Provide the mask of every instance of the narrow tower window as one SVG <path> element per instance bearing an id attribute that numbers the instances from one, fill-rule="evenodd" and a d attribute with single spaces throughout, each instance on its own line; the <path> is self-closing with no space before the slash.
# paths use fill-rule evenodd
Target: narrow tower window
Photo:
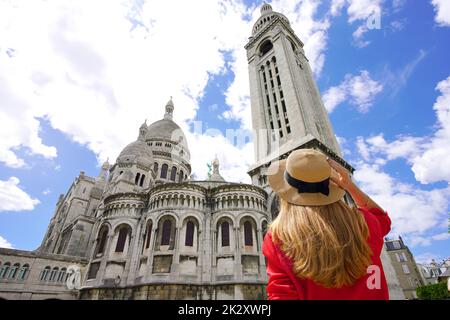
<path id="1" fill-rule="evenodd" d="M 176 177 L 177 169 L 175 166 L 173 166 L 171 172 L 170 180 L 175 181 Z"/>
<path id="2" fill-rule="evenodd" d="M 168 165 L 167 164 L 163 164 L 161 167 L 161 173 L 160 177 L 164 179 L 167 178 Z"/>
<path id="3" fill-rule="evenodd" d="M 145 248 L 148 249 L 150 245 L 150 241 L 152 228 L 152 224 L 150 221 L 147 226 L 146 235 Z"/>
<path id="4" fill-rule="evenodd" d="M 188 221 L 186 227 L 186 232 L 185 245 L 188 246 L 193 246 L 194 234 L 195 225 L 194 224 L 192 221 Z"/>
<path id="5" fill-rule="evenodd" d="M 170 236 L 172 224 L 170 220 L 165 220 L 163 223 L 162 234 L 161 241 L 161 245 L 169 245 L 170 241 Z"/>
<path id="6" fill-rule="evenodd" d="M 227 221 L 223 221 L 221 225 L 221 241 L 222 247 L 228 246 L 230 245 L 229 232 L 229 224 Z"/>
<path id="7" fill-rule="evenodd" d="M 128 228 L 126 227 L 122 227 L 119 232 L 118 238 L 116 246 L 115 252 L 123 252 L 124 250 L 124 249 L 128 234 Z"/>
<path id="8" fill-rule="evenodd" d="M 247 221 L 244 224 L 244 238 L 245 246 L 253 246 L 253 240 L 252 227 L 251 222 Z"/>
<path id="9" fill-rule="evenodd" d="M 135 185 L 138 185 L 139 184 L 140 174 L 141 173 L 137 173 L 135 179 Z"/>

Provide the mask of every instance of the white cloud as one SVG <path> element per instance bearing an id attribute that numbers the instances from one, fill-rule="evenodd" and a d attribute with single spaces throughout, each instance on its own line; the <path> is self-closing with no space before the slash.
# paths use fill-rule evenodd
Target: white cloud
<path id="1" fill-rule="evenodd" d="M 14 211 L 33 210 L 36 205 L 40 203 L 39 200 L 31 197 L 23 190 L 19 187 L 19 179 L 15 177 L 10 177 L 7 181 L 0 180 L 0 211 Z"/>
<path id="2" fill-rule="evenodd" d="M 443 256 L 437 255 L 433 253 L 427 252 L 425 252 L 414 257 L 414 258 L 417 263 L 426 264 L 430 264 L 434 259 L 436 263 L 442 262 L 441 261 L 444 259 Z"/>
<path id="3" fill-rule="evenodd" d="M 346 99 L 347 94 L 346 89 L 344 86 L 334 86 L 336 87 L 331 87 L 324 93 L 323 97 L 323 101 L 326 108 L 329 113 L 333 111 L 335 107 L 345 101 Z"/>
<path id="4" fill-rule="evenodd" d="M 5 248 L 12 249 L 13 247 L 13 245 L 4 238 L 1 235 L 0 237 L 0 248 Z"/>
<path id="5" fill-rule="evenodd" d="M 357 28 L 353 33 L 353 36 L 356 46 L 361 47 L 367 46 L 370 42 L 363 39 L 364 34 L 373 29 L 381 29 L 381 16 L 383 0 L 333 0 L 331 4 L 330 12 L 332 16 L 338 16 L 345 7 L 347 8 L 348 22 L 351 24 L 358 22 L 359 24 Z"/>
<path id="6" fill-rule="evenodd" d="M 48 188 L 42 191 L 43 196 L 44 195 L 49 195 L 51 192 L 52 191 Z"/>
<path id="7" fill-rule="evenodd" d="M 390 142 L 386 141 L 382 134 L 375 135 L 368 138 L 358 137 L 356 144 L 361 158 L 355 174 L 355 178 L 365 191 L 390 213 L 393 223 L 393 233 L 403 235 L 412 246 L 430 246 L 436 241 L 442 241 L 450 239 L 448 231 L 448 210 L 450 206 L 450 186 L 422 189 L 417 185 L 404 183 L 383 171 L 383 166 L 394 159 L 405 159 L 410 166 L 415 175 L 416 180 L 422 183 L 431 183 L 439 181 L 450 182 L 450 170 L 447 165 L 450 161 L 450 153 L 448 149 L 448 141 L 450 141 L 450 77 L 437 84 L 436 88 L 440 93 L 433 107 L 437 115 L 436 131 L 430 136 L 418 137 L 403 135 Z"/>
<path id="8" fill-rule="evenodd" d="M 450 163 L 450 152 L 448 148 L 448 143 L 450 140 L 450 75 L 448 78 L 439 82 L 436 87 L 440 94 L 437 98 L 433 108 L 436 113 L 437 121 L 435 125 L 436 131 L 430 136 L 417 137 L 406 135 L 399 136 L 391 142 L 387 142 L 384 138 L 382 134 L 376 135 L 365 139 L 359 138 L 357 144 L 361 154 L 365 160 L 373 159 L 379 157 L 384 157 L 388 160 L 392 160 L 400 158 L 404 159 L 410 164 L 416 180 L 423 184 L 427 184 L 442 181 L 450 182 L 450 168 L 447 163 Z"/>
<path id="9" fill-rule="evenodd" d="M 408 237 L 408 242 L 413 246 L 430 246 L 436 241 L 441 241 L 445 240 L 450 239 L 450 233 L 446 232 L 435 234 L 426 236 L 426 237 L 418 235 L 412 235 Z"/>
<path id="10" fill-rule="evenodd" d="M 450 188 L 436 189 L 429 191 L 419 189 L 414 185 L 403 183 L 382 170 L 379 165 L 372 163 L 360 162 L 356 167 L 354 176 L 363 191 L 367 192 L 374 200 L 388 212 L 392 220 L 392 229 L 391 233 L 394 235 L 405 235 L 409 241 L 414 238 L 418 239 L 435 228 L 440 228 L 444 220 L 448 219 L 446 208 L 450 206 Z M 413 246 L 419 244 L 417 241 L 412 243 Z M 429 238 L 430 240 L 440 240 L 438 236 L 436 239 Z"/>
<path id="11" fill-rule="evenodd" d="M 434 9 L 436 12 L 435 21 L 441 26 L 450 26 L 450 2 L 447 0 L 432 0 L 431 3 L 434 7 Z"/>
<path id="12" fill-rule="evenodd" d="M 372 79 L 368 71 L 366 70 L 362 70 L 359 75 L 354 76 L 350 74 L 345 75 L 344 79 L 339 86 L 330 87 L 323 96 L 325 106 L 328 112 L 332 112 L 335 108 L 338 105 L 346 100 L 349 100 L 350 104 L 354 105 L 359 112 L 367 112 L 372 105 L 375 98 L 383 89 L 383 85 L 377 81 Z"/>
<path id="13" fill-rule="evenodd" d="M 200 10 L 190 2 L 170 1 L 151 2 L 119 1 L 49 1 L 0 3 L 0 33 L 2 40 L 0 51 L 0 74 L 8 76 L 0 77 L 1 122 L 10 124 L 0 128 L 0 160 L 10 166 L 19 167 L 24 165 L 23 159 L 18 158 L 16 151 L 18 147 L 28 147 L 32 153 L 51 158 L 56 156 L 56 148 L 46 145 L 39 138 L 39 118 L 47 119 L 52 127 L 65 133 L 75 141 L 85 145 L 96 154 L 102 163 L 107 157 L 114 159 L 125 145 L 136 138 L 136 129 L 146 117 L 151 122 L 162 118 L 164 105 L 170 96 L 174 96 L 175 106 L 174 119 L 187 130 L 186 122 L 194 118 L 201 97 L 211 74 L 218 74 L 224 72 L 225 62 L 223 53 L 245 44 L 242 34 L 248 35 L 250 28 L 242 31 L 242 20 L 246 8 L 237 1 L 202 1 Z M 13 48 L 15 54 L 11 57 L 6 53 L 6 48 Z"/>
<path id="14" fill-rule="evenodd" d="M 450 139 L 450 77 L 438 83 L 436 89 L 442 94 L 437 98 L 433 108 L 436 112 L 437 120 L 437 130 L 427 143 L 421 145 L 421 153 L 412 159 L 413 164 L 412 169 L 415 174 L 417 180 L 423 183 L 430 183 L 443 180 L 449 182 L 450 180 L 450 168 L 448 165 L 450 162 L 450 151 L 448 147 Z"/>

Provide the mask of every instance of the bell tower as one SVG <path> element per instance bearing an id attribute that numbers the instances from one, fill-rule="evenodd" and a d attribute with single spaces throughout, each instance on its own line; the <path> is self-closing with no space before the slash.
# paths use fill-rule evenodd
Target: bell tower
<path id="1" fill-rule="evenodd" d="M 254 132 L 255 164 L 248 172 L 254 184 L 264 187 L 271 195 L 271 191 L 267 184 L 266 170 L 272 161 L 286 157 L 291 151 L 301 148 L 314 148 L 319 149 L 352 171 L 352 167 L 343 160 L 341 151 L 315 81 L 307 58 L 303 49 L 303 43 L 294 32 L 287 17 L 280 13 L 273 11 L 269 4 L 264 3 L 261 9 L 261 15 L 254 25 L 251 36 L 245 47 L 247 52 L 251 101 L 252 123 Z"/>

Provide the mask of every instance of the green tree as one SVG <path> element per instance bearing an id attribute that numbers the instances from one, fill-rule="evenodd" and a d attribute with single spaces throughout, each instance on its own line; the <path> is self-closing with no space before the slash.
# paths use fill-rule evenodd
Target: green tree
<path id="1" fill-rule="evenodd" d="M 440 282 L 442 283 L 428 285 L 419 287 L 416 290 L 418 298 L 424 300 L 437 300 L 450 299 L 450 293 L 447 288 L 447 283 L 445 282 Z"/>

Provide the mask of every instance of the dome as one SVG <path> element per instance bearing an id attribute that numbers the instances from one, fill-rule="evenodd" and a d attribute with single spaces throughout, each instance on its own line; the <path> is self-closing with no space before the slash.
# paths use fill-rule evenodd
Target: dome
<path id="1" fill-rule="evenodd" d="M 149 163 L 153 163 L 153 155 L 151 150 L 144 141 L 138 140 L 131 143 L 124 148 L 120 154 L 118 158 L 118 160 L 132 161 L 135 159 L 143 160 Z"/>
<path id="2" fill-rule="evenodd" d="M 146 137 L 147 140 L 152 139 L 163 139 L 181 143 L 183 146 L 187 148 L 187 143 L 186 138 L 182 130 L 173 120 L 169 119 L 164 119 L 156 121 L 149 126 L 148 131 Z"/>
<path id="3" fill-rule="evenodd" d="M 252 35 L 255 35 L 267 25 L 269 24 L 269 22 L 276 20 L 274 19 L 279 19 L 284 21 L 289 25 L 291 24 L 290 23 L 286 16 L 278 12 L 273 11 L 271 6 L 270 5 L 265 3 L 261 8 L 261 15 L 260 17 L 255 23 L 252 30 Z"/>

